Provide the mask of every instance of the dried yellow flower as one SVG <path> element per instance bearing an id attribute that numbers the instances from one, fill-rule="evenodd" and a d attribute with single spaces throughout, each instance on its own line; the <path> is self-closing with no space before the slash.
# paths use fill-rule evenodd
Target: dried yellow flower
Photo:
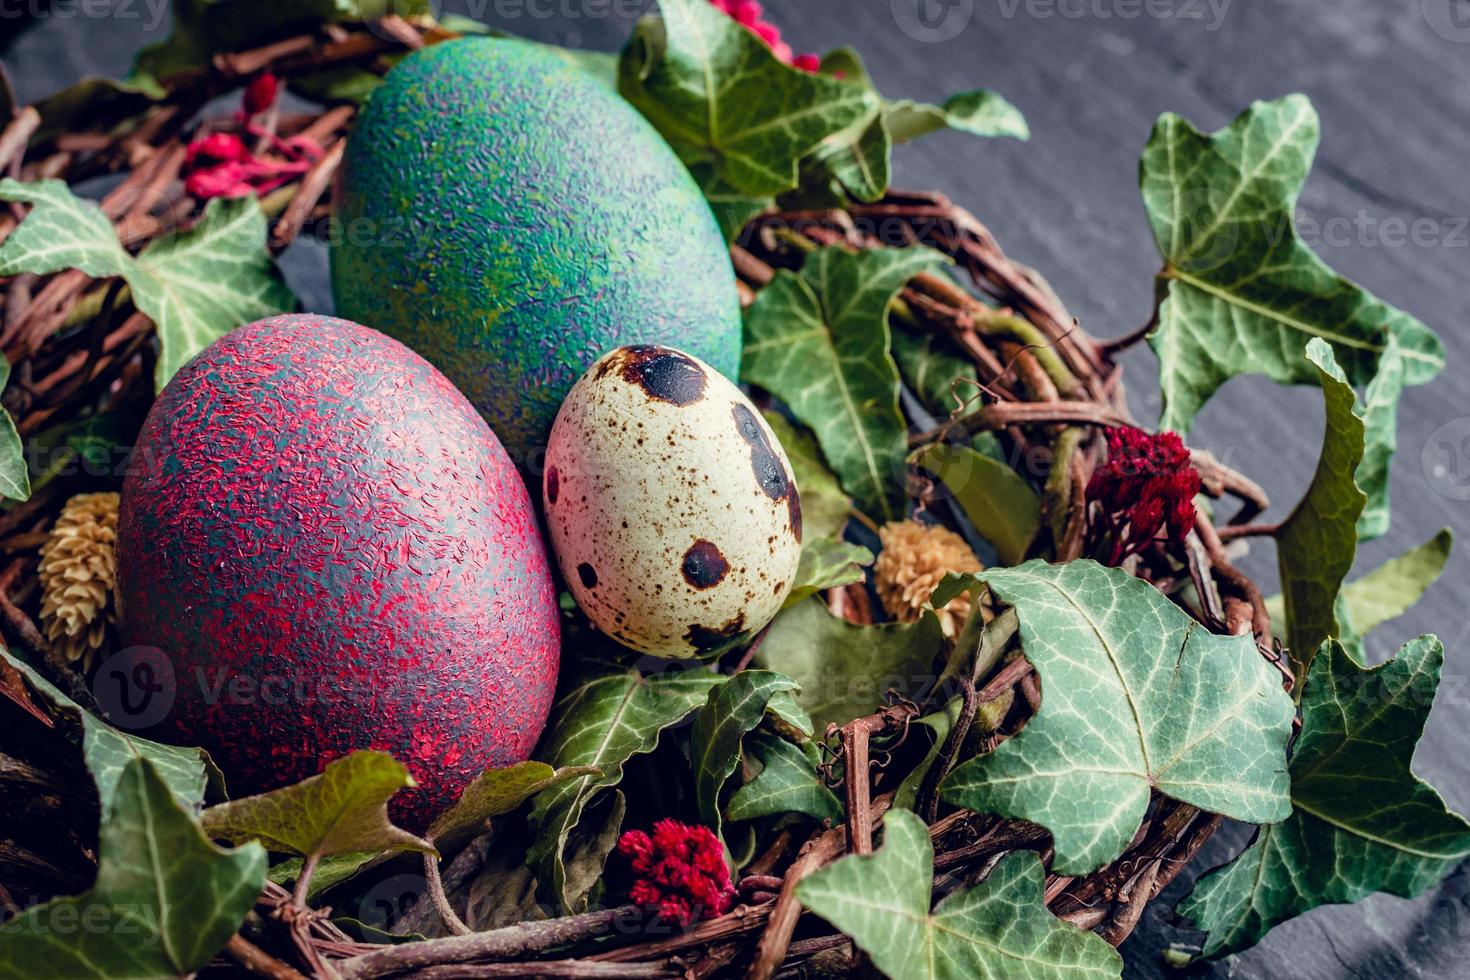
<path id="1" fill-rule="evenodd" d="M 115 491 L 77 495 L 68 500 L 42 548 L 39 571 L 42 587 L 41 621 L 47 637 L 57 652 L 71 662 L 82 661 L 84 670 L 104 642 L 107 626 L 115 622 L 116 544 L 119 496 Z"/>
<path id="2" fill-rule="evenodd" d="M 879 532 L 883 548 L 874 565 L 876 592 L 886 609 L 897 621 L 916 622 L 935 588 L 947 573 L 980 572 L 984 567 L 960 535 L 944 527 L 911 521 L 886 524 Z M 969 594 L 961 594 L 937 612 L 944 635 L 954 638 L 971 611 L 972 600 Z"/>

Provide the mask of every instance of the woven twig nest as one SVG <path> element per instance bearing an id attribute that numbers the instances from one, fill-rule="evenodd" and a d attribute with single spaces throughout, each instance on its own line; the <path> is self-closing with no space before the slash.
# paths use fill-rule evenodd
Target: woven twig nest
<path id="1" fill-rule="evenodd" d="M 964 433 L 994 432 L 1008 450 L 1045 459 L 1051 468 L 1038 548 L 1061 561 L 1082 556 L 1088 535 L 1088 482 L 1104 451 L 1100 428 L 1129 424 L 1128 411 L 1111 350 L 1084 334 L 1040 276 L 1010 260 L 981 222 L 937 194 L 891 193 L 876 203 L 844 209 L 763 214 L 748 224 L 731 251 L 747 306 L 780 269 L 797 267 L 811 247 L 837 245 L 859 250 L 926 246 L 952 258 L 974 294 L 939 276 L 920 274 L 900 294 L 909 329 L 936 334 L 977 368 L 979 389 L 958 395 L 952 418 L 934 418 L 907 398 L 915 449 Z M 803 918 L 793 887 L 804 875 L 845 852 L 866 853 L 894 790 L 922 755 L 904 745 L 911 721 L 935 705 L 904 698 L 828 733 L 829 763 L 840 760 L 846 821 L 799 840 L 786 831 L 758 842 L 733 911 L 662 938 L 623 935 L 586 955 L 501 964 L 494 975 L 621 976 L 710 975 L 737 968 L 764 977 L 849 943 Z M 198 203 L 177 191 L 196 112 L 206 100 L 265 68 L 284 78 L 330 66 L 383 68 L 382 57 L 424 43 L 422 31 L 390 18 L 389 28 L 301 38 L 214 59 L 213 67 L 170 80 L 171 95 L 121 136 L 53 133 L 21 154 L 40 121 L 31 110 L 14 116 L 0 138 L 0 160 L 27 178 L 59 177 L 73 184 L 105 173 L 122 175 L 101 206 L 131 248 L 198 217 Z M 70 270 L 42 278 L 22 274 L 7 281 L 1 346 L 19 383 L 6 390 L 6 403 L 24 439 L 39 439 L 55 425 L 99 412 L 139 412 L 152 398 L 152 323 L 106 285 Z M 66 755 L 75 726 L 43 709 L 13 671 L 3 682 L 5 851 L 0 852 L 0 877 L 18 905 L 82 888 L 95 866 L 95 809 L 85 805 L 84 775 Z M 6 563 L 0 574 L 0 622 L 9 641 L 49 667 L 58 684 L 84 706 L 92 702 L 74 661 L 99 641 L 106 605 L 92 588 L 110 565 L 82 554 L 71 571 L 86 578 L 85 609 L 64 609 L 69 534 L 84 506 L 66 503 L 77 493 L 115 489 L 117 471 L 58 464 L 29 500 L 0 516 Z M 1086 878 L 1047 874 L 1044 899 L 1054 915 L 1119 944 L 1137 924 L 1144 906 L 1184 867 L 1218 826 L 1219 817 L 1157 795 L 1125 855 Z M 1229 561 L 1212 520 L 1201 512 L 1186 542 L 1144 548 L 1127 566 L 1169 595 L 1192 587 L 1199 619 L 1214 633 L 1253 634 L 1263 657 L 1278 663 L 1261 594 Z M 943 572 L 980 568 L 959 535 L 956 512 L 916 473 L 915 501 L 923 524 L 951 527 L 928 533 L 917 525 L 885 532 L 884 542 L 913 553 L 890 556 L 875 594 L 850 585 L 825 596 L 834 613 L 862 623 L 876 616 L 911 619 Z M 921 787 L 917 809 L 929 824 L 939 880 L 963 880 L 1011 849 L 1049 854 L 1049 836 L 1040 827 L 940 805 L 934 790 L 942 764 Z M 278 120 L 281 135 L 309 137 L 324 151 L 309 170 L 262 198 L 277 252 L 330 217 L 325 200 L 356 110 L 339 106 Z M 294 914 L 285 892 L 271 884 L 256 907 L 264 923 L 255 939 L 269 945 L 272 923 L 294 940 L 293 968 L 248 943 L 228 949 L 233 962 L 264 971 L 297 968 L 329 976 L 332 959 L 375 949 L 319 916 Z M 1024 658 L 1001 658 L 964 693 L 963 723 L 993 747 L 1022 726 L 1044 695 Z M 1267 505 L 1254 483 L 1202 455 L 1194 460 L 1207 495 L 1241 500 L 1234 522 L 1248 521 Z M 433 910 L 422 903 L 403 922 L 421 928 Z M 0 217 L 0 237 L 17 227 L 15 214 Z M 948 634 L 964 622 L 964 609 L 954 608 Z"/>

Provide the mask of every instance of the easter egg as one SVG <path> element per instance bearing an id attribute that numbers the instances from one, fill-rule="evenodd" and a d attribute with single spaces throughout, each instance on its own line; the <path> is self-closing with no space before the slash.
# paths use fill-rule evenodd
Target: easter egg
<path id="1" fill-rule="evenodd" d="M 393 68 L 362 112 L 347 143 L 336 199 L 337 225 L 330 254 L 336 313 L 378 328 L 412 347 L 443 371 L 479 409 L 523 471 L 539 476 L 541 453 L 560 402 L 577 378 L 603 352 L 626 343 L 662 343 L 688 350 L 732 377 L 738 371 L 741 323 L 735 278 L 724 239 L 702 194 L 672 150 L 636 110 L 595 78 L 539 46 L 512 40 L 466 38 L 424 48 Z"/>
<path id="2" fill-rule="evenodd" d="M 736 386 L 700 359 L 672 348 L 640 344 L 617 349 L 602 357 L 573 387 L 555 420 L 547 450 L 542 497 L 552 544 L 564 578 L 579 606 L 602 632 L 640 652 L 663 657 L 684 657 L 715 653 L 743 642 L 771 621 L 792 588 L 799 560 L 802 532 L 799 496 L 785 452 L 757 410 Z"/>
<path id="3" fill-rule="evenodd" d="M 394 798 L 395 814 L 419 829 L 483 770 L 528 759 L 549 714 L 559 663 L 559 624 L 554 585 L 531 497 L 493 432 L 441 373 L 403 345 L 373 330 L 340 319 L 288 314 L 233 330 L 194 358 L 166 385 L 147 416 L 122 490 L 117 550 L 122 633 L 129 644 L 161 653 L 173 678 L 172 703 L 157 732 L 170 741 L 204 746 L 220 765 L 235 796 L 285 785 L 320 771 L 327 761 L 358 749 L 384 749 L 405 765 L 420 786 Z"/>

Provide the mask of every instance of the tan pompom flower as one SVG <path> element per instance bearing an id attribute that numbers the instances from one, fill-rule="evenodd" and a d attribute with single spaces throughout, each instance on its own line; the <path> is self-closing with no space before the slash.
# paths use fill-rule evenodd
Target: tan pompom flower
<path id="1" fill-rule="evenodd" d="M 47 637 L 57 652 L 71 662 L 82 661 L 84 670 L 103 643 L 107 626 L 115 621 L 116 543 L 119 497 L 115 491 L 77 495 L 68 500 L 41 550 L 39 572 L 43 589 L 41 619 Z"/>
<path id="2" fill-rule="evenodd" d="M 874 565 L 876 590 L 885 608 L 895 619 L 905 622 L 916 621 L 935 588 L 947 573 L 980 572 L 984 567 L 960 535 L 944 527 L 911 521 L 886 524 L 879 532 L 883 548 Z M 937 612 L 944 634 L 952 639 L 956 635 L 971 611 L 972 600 L 969 594 L 961 594 Z"/>

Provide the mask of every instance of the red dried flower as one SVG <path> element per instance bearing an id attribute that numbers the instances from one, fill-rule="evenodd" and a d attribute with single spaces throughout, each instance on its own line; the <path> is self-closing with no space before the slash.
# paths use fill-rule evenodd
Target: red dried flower
<path id="1" fill-rule="evenodd" d="M 189 170 L 224 163 L 241 163 L 250 159 L 250 152 L 240 137 L 232 133 L 214 133 L 189 144 L 186 155 L 185 168 Z"/>
<path id="2" fill-rule="evenodd" d="M 275 76 L 268 71 L 254 77 L 245 88 L 242 99 L 244 115 L 248 118 L 267 111 L 275 102 L 278 91 L 278 82 Z"/>
<path id="3" fill-rule="evenodd" d="M 1181 544 L 1195 524 L 1194 498 L 1200 490 L 1201 480 L 1180 437 L 1174 432 L 1151 434 L 1132 426 L 1106 429 L 1107 459 L 1092 475 L 1085 492 L 1095 508 L 1089 530 L 1089 553 L 1108 565 L 1118 566 L 1125 558 L 1142 550 L 1166 531 L 1167 540 Z"/>
<path id="4" fill-rule="evenodd" d="M 733 906 L 735 893 L 720 841 L 707 827 L 665 819 L 654 824 L 652 836 L 637 830 L 625 832 L 618 842 L 619 853 L 629 860 L 636 878 L 628 894 L 635 904 L 655 908 L 660 919 L 686 927 L 697 919 L 722 915 Z"/>
<path id="5" fill-rule="evenodd" d="M 763 20 L 764 9 L 757 0 L 709 0 L 712 5 L 755 34 L 768 46 L 779 60 L 800 70 L 814 73 L 818 71 L 821 59 L 815 54 L 794 55 L 793 49 L 781 39 L 780 31 L 774 24 Z"/>
<path id="6" fill-rule="evenodd" d="M 241 137 L 234 133 L 215 133 L 189 143 L 184 170 L 186 192 L 200 201 L 220 197 L 229 198 L 266 193 L 307 172 L 313 162 L 321 157 L 323 150 L 314 140 L 299 136 L 286 141 L 259 127 L 247 124 L 245 128 L 248 134 L 269 144 L 275 154 L 254 155 Z"/>

